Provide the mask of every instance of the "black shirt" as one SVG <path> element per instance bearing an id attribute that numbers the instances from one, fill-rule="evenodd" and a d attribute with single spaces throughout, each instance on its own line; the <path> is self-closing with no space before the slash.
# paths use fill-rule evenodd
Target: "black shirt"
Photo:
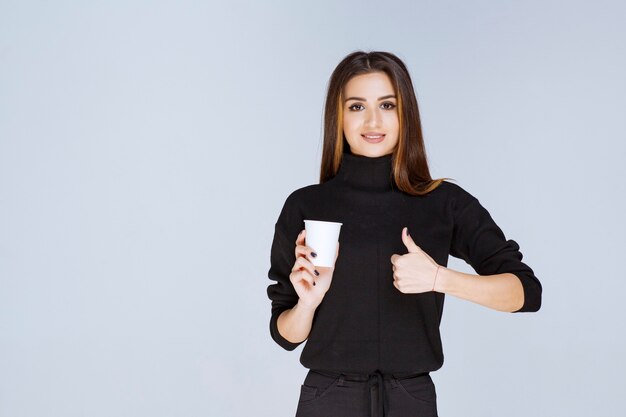
<path id="1" fill-rule="evenodd" d="M 392 154 L 372 158 L 345 152 L 337 176 L 322 184 L 313 184 L 293 191 L 287 198 L 275 224 L 275 232 L 271 248 L 269 278 L 276 282 L 268 286 L 267 293 L 271 301 L 270 335 L 283 349 L 294 350 L 300 343 L 289 342 L 278 332 L 276 323 L 279 314 L 297 304 L 298 296 L 288 278 L 295 261 L 295 241 L 300 231 L 304 229 L 304 219 L 343 222 L 339 237 L 340 247 L 330 288 L 315 312 L 311 330 L 299 360 L 306 368 L 368 374 L 378 370 L 384 373 L 435 371 L 443 365 L 444 358 L 439 328 L 442 316 L 445 294 L 434 291 L 414 294 L 401 293 L 393 284 L 393 272 L 390 258 L 394 253 L 401 255 L 408 252 L 401 238 L 402 228 L 407 226 L 413 240 L 440 265 L 446 266 L 449 255 L 465 260 L 480 276 L 510 272 L 520 278 L 524 291 L 524 304 L 517 312 L 534 312 L 540 309 L 542 287 L 532 269 L 524 263 L 517 242 L 507 238 L 478 200 L 458 185 L 446 181 L 425 196 L 412 196 L 397 189 L 392 177 Z"/>

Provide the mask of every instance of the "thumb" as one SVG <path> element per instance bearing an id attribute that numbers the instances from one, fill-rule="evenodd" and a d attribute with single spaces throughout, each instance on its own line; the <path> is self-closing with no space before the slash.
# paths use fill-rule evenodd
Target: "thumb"
<path id="1" fill-rule="evenodd" d="M 412 238 L 408 233 L 408 229 L 406 226 L 404 229 L 403 227 L 402 238 L 403 242 L 407 248 L 409 252 L 410 253 L 414 253 L 420 251 L 420 249 L 418 245 L 414 242 Z"/>

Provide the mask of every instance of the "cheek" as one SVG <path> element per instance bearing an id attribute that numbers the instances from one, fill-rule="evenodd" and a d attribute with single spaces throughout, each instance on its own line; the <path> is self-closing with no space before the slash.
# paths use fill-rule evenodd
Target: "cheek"
<path id="1" fill-rule="evenodd" d="M 359 130 L 360 122 L 357 117 L 355 117 L 352 115 L 346 117 L 344 114 L 343 126 L 345 131 L 351 132 L 355 131 Z"/>
<path id="2" fill-rule="evenodd" d="M 386 113 L 384 118 L 385 124 L 386 124 L 391 127 L 393 127 L 397 130 L 399 126 L 399 122 L 397 113 Z"/>

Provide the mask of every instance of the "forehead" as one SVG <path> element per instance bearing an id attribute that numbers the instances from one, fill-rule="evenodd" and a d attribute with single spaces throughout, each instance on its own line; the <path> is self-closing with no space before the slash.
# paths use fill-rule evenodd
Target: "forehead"
<path id="1" fill-rule="evenodd" d="M 344 97 L 348 97 L 352 95 L 358 95 L 362 97 L 367 96 L 377 97 L 382 95 L 394 93 L 394 89 L 390 79 L 385 72 L 374 72 L 376 73 L 361 74 L 353 77 L 348 81 L 344 87 Z"/>

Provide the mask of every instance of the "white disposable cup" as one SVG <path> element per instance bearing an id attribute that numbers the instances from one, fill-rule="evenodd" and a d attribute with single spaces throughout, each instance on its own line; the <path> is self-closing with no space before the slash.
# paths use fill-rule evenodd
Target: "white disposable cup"
<path id="1" fill-rule="evenodd" d="M 304 220 L 306 233 L 305 240 L 306 246 L 311 247 L 317 255 L 316 257 L 310 257 L 314 266 L 330 267 L 334 266 L 337 247 L 340 231 L 342 223 L 336 222 L 313 220 Z"/>

